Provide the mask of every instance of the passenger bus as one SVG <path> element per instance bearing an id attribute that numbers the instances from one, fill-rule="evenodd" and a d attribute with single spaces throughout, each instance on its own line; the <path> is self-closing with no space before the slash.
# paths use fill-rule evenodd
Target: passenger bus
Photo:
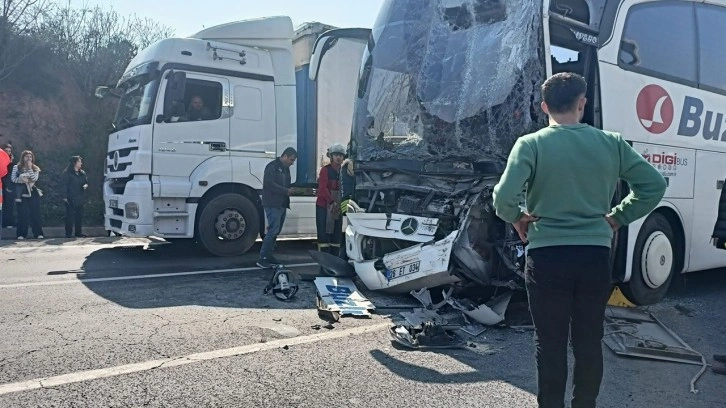
<path id="1" fill-rule="evenodd" d="M 726 0 L 524 0 L 520 2 L 497 0 L 429 2 L 424 5 L 412 0 L 390 0 L 383 5 L 363 56 L 351 141 L 351 154 L 356 162 L 356 201 L 367 213 L 348 215 L 347 250 L 359 275 L 368 283 L 378 279 L 380 289 L 409 288 L 416 286 L 411 280 L 415 274 L 431 283 L 443 283 L 451 274 L 492 285 L 501 284 L 503 274 L 495 261 L 521 276 L 524 253 L 510 230 L 494 222 L 485 197 L 505 166 L 508 151 L 519 136 L 547 125 L 539 106 L 539 87 L 545 78 L 557 72 L 577 72 L 588 80 L 587 106 L 584 121 L 596 127 L 621 133 L 668 181 L 666 194 L 653 213 L 620 230 L 614 238 L 613 275 L 628 299 L 640 306 L 660 302 L 676 274 L 726 266 L 726 251 L 719 251 L 711 242 L 726 165 L 726 48 Z M 619 202 L 629 191 L 626 183 L 621 183 L 612 203 Z M 438 273 L 442 281 L 430 278 Z"/>

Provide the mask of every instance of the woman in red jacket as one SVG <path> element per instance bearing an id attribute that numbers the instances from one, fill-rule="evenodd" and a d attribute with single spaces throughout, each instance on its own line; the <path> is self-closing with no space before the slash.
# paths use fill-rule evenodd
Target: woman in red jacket
<path id="1" fill-rule="evenodd" d="M 3 202 L 3 189 L 6 187 L 3 187 L 2 180 L 7 175 L 8 167 L 11 162 L 11 159 L 4 149 L 0 151 L 0 220 L 2 220 Z M 0 228 L 0 240 L 2 235 L 2 228 Z"/>
<path id="2" fill-rule="evenodd" d="M 320 251 L 328 252 L 334 255 L 338 255 L 341 240 L 342 228 L 342 218 L 340 212 L 340 203 L 341 199 L 340 188 L 340 173 L 341 165 L 345 158 L 346 150 L 344 146 L 340 144 L 332 144 L 327 152 L 327 156 L 331 160 L 330 164 L 322 167 L 319 174 L 316 205 L 316 220 L 318 247 Z"/>

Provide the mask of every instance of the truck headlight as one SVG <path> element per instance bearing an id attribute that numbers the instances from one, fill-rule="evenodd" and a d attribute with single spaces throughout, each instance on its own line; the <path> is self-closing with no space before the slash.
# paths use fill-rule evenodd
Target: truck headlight
<path id="1" fill-rule="evenodd" d="M 133 202 L 130 202 L 125 204 L 125 214 L 126 218 L 133 219 L 138 219 L 139 217 L 139 209 L 138 204 Z"/>

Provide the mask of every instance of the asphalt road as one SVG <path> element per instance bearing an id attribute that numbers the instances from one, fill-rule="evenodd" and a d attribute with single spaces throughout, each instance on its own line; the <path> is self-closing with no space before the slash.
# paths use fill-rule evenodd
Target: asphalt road
<path id="1" fill-rule="evenodd" d="M 463 349 L 430 352 L 406 350 L 392 344 L 386 331 L 397 308 L 417 306 L 416 301 L 408 297 L 395 298 L 363 291 L 379 309 L 371 318 L 345 317 L 330 327 L 316 315 L 314 284 L 305 280 L 293 302 L 283 303 L 261 293 L 270 275 L 254 267 L 255 253 L 235 258 L 214 258 L 186 245 L 146 245 L 146 240 L 99 239 L 2 242 L 0 255 L 0 407 L 322 407 L 343 406 L 410 407 L 536 407 L 532 332 L 490 327 Z M 700 366 L 617 357 L 605 347 L 606 373 L 600 400 L 600 407 L 721 407 L 726 405 L 726 378 L 707 371 L 697 383 L 698 394 L 689 393 L 689 382 Z M 726 353 L 726 271 L 691 274 L 674 285 L 667 300 L 648 309 L 691 346 L 709 358 L 714 353 Z M 314 246 L 308 242 L 282 243 L 282 259 L 302 274 L 316 273 L 306 252 Z"/>

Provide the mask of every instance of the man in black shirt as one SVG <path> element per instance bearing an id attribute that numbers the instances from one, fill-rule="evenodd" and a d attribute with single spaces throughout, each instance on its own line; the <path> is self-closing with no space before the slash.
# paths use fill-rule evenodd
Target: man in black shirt
<path id="1" fill-rule="evenodd" d="M 290 187 L 291 179 L 289 168 L 296 162 L 297 153 L 294 148 L 288 147 L 279 158 L 269 163 L 265 168 L 263 181 L 262 202 L 266 217 L 268 226 L 267 232 L 263 241 L 257 266 L 264 268 L 269 268 L 280 263 L 272 256 L 275 246 L 277 237 L 282 229 L 285 220 L 286 212 L 290 207 L 290 196 L 293 191 Z"/>

